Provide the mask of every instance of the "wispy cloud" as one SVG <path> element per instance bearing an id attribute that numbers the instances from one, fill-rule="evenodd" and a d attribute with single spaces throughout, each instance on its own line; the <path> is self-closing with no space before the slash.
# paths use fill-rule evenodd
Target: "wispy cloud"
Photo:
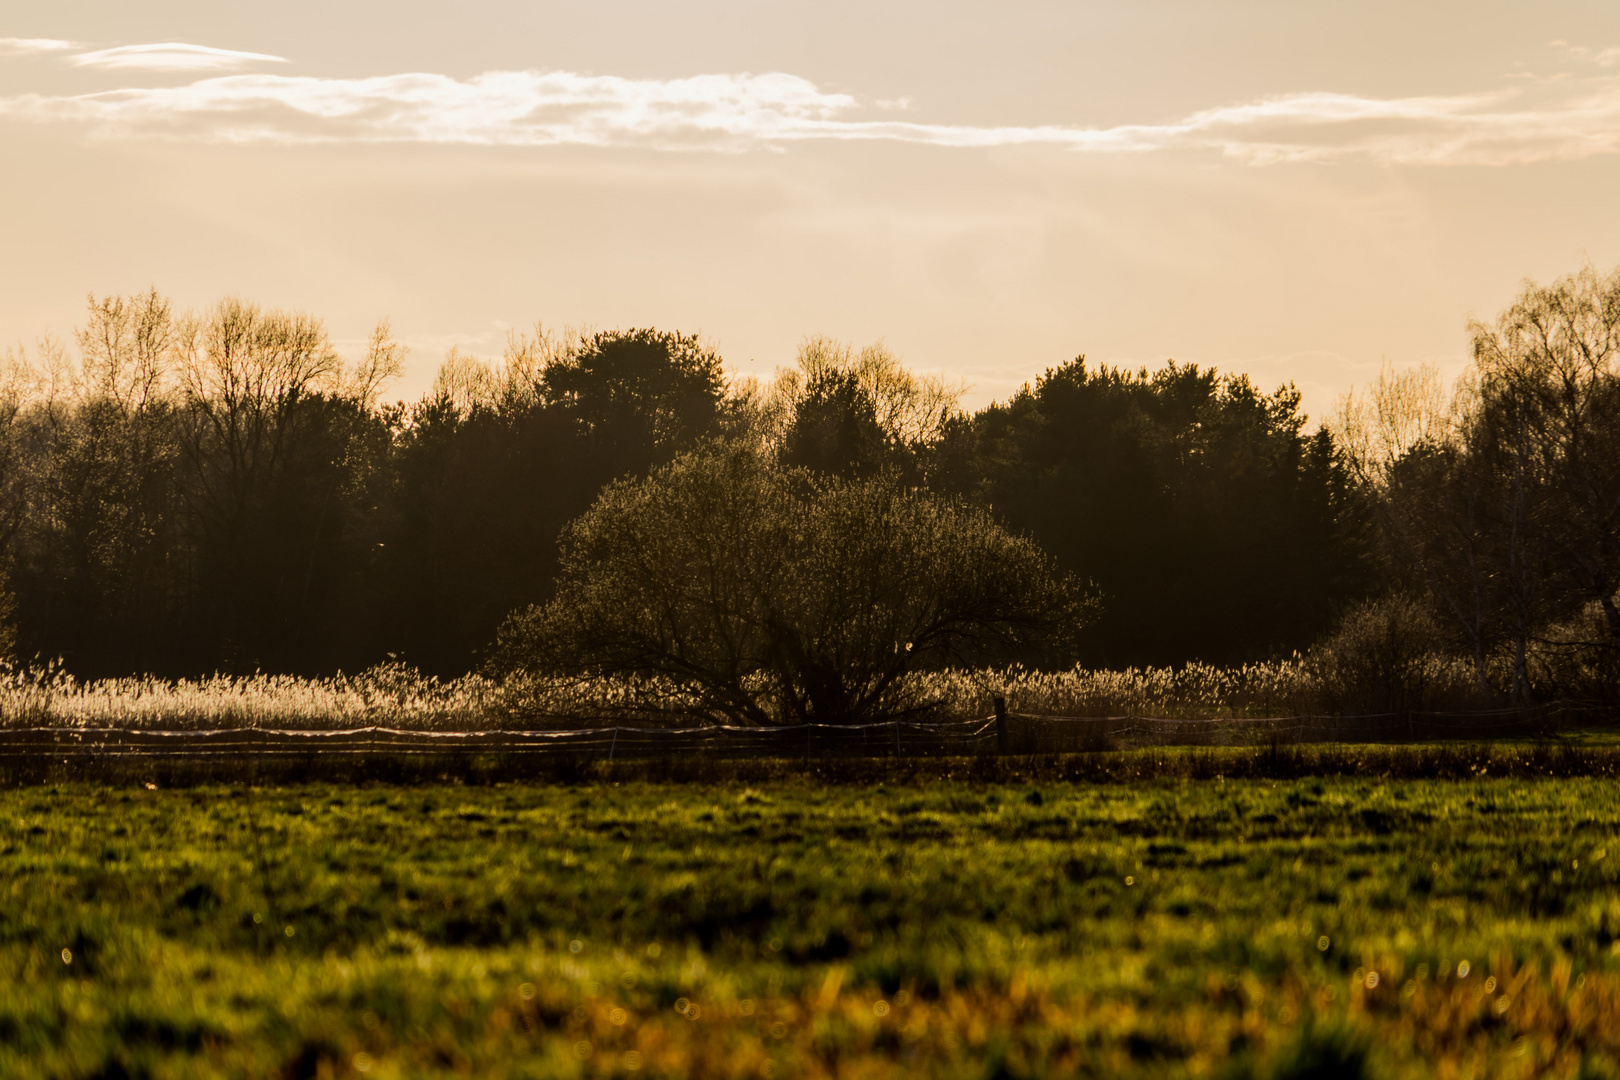
<path id="1" fill-rule="evenodd" d="M 273 55 L 224 49 L 184 43 L 157 43 L 121 46 L 81 53 L 68 58 L 74 66 L 110 69 L 127 69 L 173 71 L 211 71 L 231 69 L 255 63 L 271 62 L 284 63 L 286 58 Z"/>
<path id="2" fill-rule="evenodd" d="M 1620 151 L 1620 75 L 1603 70 L 1612 50 L 1575 52 L 1559 42 L 1567 61 L 1582 63 L 1584 71 L 1518 76 L 1495 90 L 1445 96 L 1382 98 L 1323 92 L 1287 94 L 1199 111 L 1171 122 L 1112 126 L 975 126 L 917 122 L 896 118 L 890 101 L 864 104 L 849 94 L 827 92 L 793 74 L 726 74 L 659 80 L 553 72 L 490 72 L 465 80 L 425 73 L 352 79 L 246 74 L 206 78 L 180 86 L 118 90 L 71 96 L 23 95 L 0 100 L 0 117 L 83 124 L 99 136 L 165 138 L 238 143 L 382 142 L 536 147 L 566 145 L 736 151 L 808 140 L 892 141 L 961 148 L 1051 146 L 1096 153 L 1141 153 L 1181 148 L 1203 149 L 1254 163 L 1363 159 L 1400 164 L 1504 164 L 1574 159 Z M 164 49 L 202 50 L 194 46 L 137 46 L 74 57 L 97 66 L 145 66 Z M 279 59 L 219 50 L 183 53 L 197 62 Z"/>
<path id="3" fill-rule="evenodd" d="M 72 50 L 80 47 L 77 43 L 67 40 L 43 38 L 19 38 L 8 37 L 0 39 L 0 55 L 20 55 L 48 53 Z"/>
<path id="4" fill-rule="evenodd" d="M 1548 43 L 1550 47 L 1560 50 L 1568 59 L 1578 62 L 1595 64 L 1601 67 L 1620 67 L 1620 46 L 1612 46 L 1599 50 L 1583 46 L 1572 45 L 1562 40 L 1555 40 Z"/>

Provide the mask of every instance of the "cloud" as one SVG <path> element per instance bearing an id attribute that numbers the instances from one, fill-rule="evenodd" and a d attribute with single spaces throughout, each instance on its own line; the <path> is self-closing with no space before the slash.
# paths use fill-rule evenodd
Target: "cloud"
<path id="1" fill-rule="evenodd" d="M 85 123 L 101 135 L 164 136 L 234 142 L 263 141 L 290 142 L 376 141 L 535 146 L 566 144 L 725 147 L 740 149 L 770 139 L 806 138 L 810 125 L 827 122 L 858 107 L 852 96 L 822 93 L 811 82 L 789 75 L 709 75 L 661 81 L 555 72 L 491 72 L 464 81 L 437 74 L 406 74 L 357 79 L 261 75 L 222 76 L 175 87 L 118 90 L 74 96 L 25 95 L 0 100 L 0 116 Z"/>
<path id="2" fill-rule="evenodd" d="M 72 50 L 80 47 L 76 42 L 58 39 L 38 38 L 9 38 L 0 38 L 0 55 L 21 55 Z"/>
<path id="3" fill-rule="evenodd" d="M 1595 50 L 1588 47 L 1571 45 L 1563 40 L 1555 40 L 1548 43 L 1549 47 L 1560 50 L 1567 59 L 1577 62 L 1593 64 L 1604 68 L 1620 66 L 1620 46 L 1612 46 L 1599 50 Z"/>
<path id="4" fill-rule="evenodd" d="M 223 49 L 183 43 L 159 43 L 123 46 L 82 53 L 68 59 L 74 66 L 110 69 L 125 69 L 175 71 L 203 71 L 235 68 L 254 63 L 270 62 L 285 63 L 285 58 L 272 55 Z"/>
<path id="5" fill-rule="evenodd" d="M 1198 112 L 1176 125 L 1140 130 L 1142 139 L 1213 146 L 1227 154 L 1261 164 L 1283 161 L 1318 161 L 1362 158 L 1392 164 L 1457 165 L 1504 165 L 1583 158 L 1620 151 L 1620 78 L 1605 77 L 1582 80 L 1537 80 L 1498 91 L 1468 95 L 1380 99 L 1329 93 L 1296 94 Z"/>
<path id="6" fill-rule="evenodd" d="M 1522 75 L 1492 91 L 1444 96 L 1381 98 L 1324 92 L 1295 93 L 1202 110 L 1170 122 L 1103 127 L 951 125 L 899 119 L 888 102 L 863 103 L 790 74 L 720 74 L 661 80 L 556 72 L 490 72 L 463 80 L 426 72 L 355 79 L 247 74 L 212 77 L 179 86 L 117 90 L 70 96 L 24 95 L 0 99 L 0 115 L 21 120 L 80 123 L 102 137 L 164 138 L 235 143 L 376 142 L 534 147 L 566 145 L 740 151 L 812 140 L 891 141 L 960 148 L 1048 146 L 1093 153 L 1127 154 L 1182 149 L 1210 151 L 1255 164 L 1356 159 L 1396 164 L 1495 165 L 1575 159 L 1620 151 L 1620 75 L 1589 68 L 1582 74 Z M 184 46 L 139 46 L 83 55 L 150 58 Z M 207 57 L 277 59 L 206 49 Z M 1604 65 L 1608 50 L 1589 54 L 1589 64 Z M 116 58 L 94 62 L 109 67 L 126 62 Z"/>

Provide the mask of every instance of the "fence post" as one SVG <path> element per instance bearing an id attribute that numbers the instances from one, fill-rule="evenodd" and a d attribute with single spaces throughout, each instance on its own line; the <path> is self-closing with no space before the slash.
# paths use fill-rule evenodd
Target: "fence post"
<path id="1" fill-rule="evenodd" d="M 992 699 L 995 713 L 998 752 L 1005 755 L 1008 751 L 1009 735 L 1007 714 L 1005 697 L 997 695 Z"/>

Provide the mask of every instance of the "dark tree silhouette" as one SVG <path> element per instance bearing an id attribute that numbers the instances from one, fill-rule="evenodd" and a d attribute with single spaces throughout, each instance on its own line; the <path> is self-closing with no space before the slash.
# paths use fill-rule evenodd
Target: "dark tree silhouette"
<path id="1" fill-rule="evenodd" d="M 1330 624 L 1338 607 L 1364 587 L 1362 516 L 1331 438 L 1324 430 L 1306 435 L 1297 392 L 1288 387 L 1263 395 L 1248 380 L 1172 363 L 1154 373 L 1089 368 L 1082 358 L 1048 373 L 1005 405 L 991 406 L 975 418 L 980 491 L 1012 527 L 1025 531 L 1069 569 L 1089 575 L 1102 591 L 1104 612 L 1086 636 L 1086 661 L 1098 664 L 1168 663 L 1198 658 L 1213 662 L 1254 659 L 1304 646 Z"/>
<path id="2" fill-rule="evenodd" d="M 846 479 L 870 476 L 887 467 L 898 468 L 904 460 L 904 449 L 878 422 L 875 402 L 851 371 L 828 370 L 814 373 L 808 380 L 803 396 L 797 401 L 779 456 L 783 464 Z"/>
<path id="3" fill-rule="evenodd" d="M 721 416 L 726 386 L 719 355 L 695 336 L 649 329 L 599 332 L 541 372 L 540 390 L 543 401 L 574 422 L 597 447 L 630 465 L 621 472 L 637 472 L 661 453 L 666 455 L 709 433 Z"/>
<path id="4" fill-rule="evenodd" d="M 514 616 L 502 629 L 495 669 L 561 676 L 660 676 L 689 691 L 705 711 L 746 723 L 803 722 L 849 723 L 889 717 L 925 706 L 905 677 L 917 669 L 1059 650 L 1091 613 L 1078 584 L 1053 573 L 1039 547 L 1005 533 L 984 511 L 907 487 L 886 474 L 853 482 L 776 467 L 752 450 L 721 445 L 683 456 L 645 480 L 614 484 L 566 533 L 558 593 L 552 601 Z"/>

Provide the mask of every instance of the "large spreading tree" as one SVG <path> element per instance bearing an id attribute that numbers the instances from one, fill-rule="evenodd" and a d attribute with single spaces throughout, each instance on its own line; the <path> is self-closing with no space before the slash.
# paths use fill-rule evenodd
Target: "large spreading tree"
<path id="1" fill-rule="evenodd" d="M 932 667 L 1066 651 L 1076 630 L 1091 617 L 1090 598 L 1076 580 L 1056 573 L 1041 548 L 1004 530 L 984 510 L 904 486 L 893 473 L 849 480 L 776 465 L 752 449 L 720 444 L 683 456 L 644 480 L 615 484 L 566 532 L 557 596 L 508 620 L 498 645 L 499 667 L 555 677 L 651 676 L 677 685 L 708 714 L 746 723 L 808 722 L 849 723 L 889 718 L 928 706 L 912 675 Z"/>

